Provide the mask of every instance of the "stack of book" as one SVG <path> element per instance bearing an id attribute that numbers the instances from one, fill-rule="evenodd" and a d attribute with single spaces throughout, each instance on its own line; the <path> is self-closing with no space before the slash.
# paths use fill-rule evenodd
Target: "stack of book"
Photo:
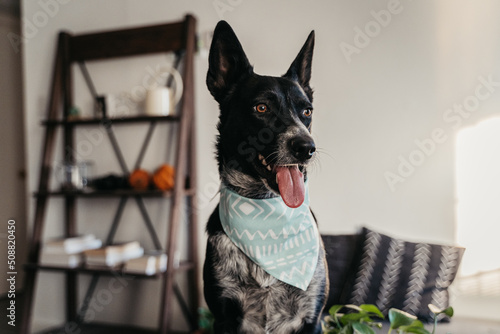
<path id="1" fill-rule="evenodd" d="M 165 253 L 157 252 L 152 252 L 138 258 L 132 259 L 126 262 L 124 268 L 124 272 L 135 274 L 144 274 L 149 276 L 154 275 L 158 273 L 165 272 L 167 268 L 167 256 Z"/>
<path id="2" fill-rule="evenodd" d="M 117 267 L 129 260 L 143 256 L 144 250 L 137 241 L 123 243 L 107 246 L 96 249 L 90 250 L 84 252 L 86 266 L 90 268 L 100 268 L 104 267 L 111 268 Z"/>
<path id="3" fill-rule="evenodd" d="M 40 260 L 41 265 L 60 267 L 74 268 L 78 266 L 82 263 L 82 252 L 89 250 L 98 248 L 102 246 L 102 240 L 96 239 L 94 235 L 89 234 L 76 237 L 56 239 L 48 242 L 43 245 Z"/>

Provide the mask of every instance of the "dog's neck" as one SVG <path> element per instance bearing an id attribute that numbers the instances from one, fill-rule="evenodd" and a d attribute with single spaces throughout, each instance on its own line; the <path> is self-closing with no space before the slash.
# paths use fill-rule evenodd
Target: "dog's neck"
<path id="1" fill-rule="evenodd" d="M 279 195 L 269 189 L 266 185 L 265 180 L 253 177 L 235 169 L 225 168 L 223 167 L 220 172 L 221 180 L 222 184 L 226 186 L 230 189 L 237 193 L 241 196 L 249 198 L 260 199 L 271 198 L 279 196 Z"/>

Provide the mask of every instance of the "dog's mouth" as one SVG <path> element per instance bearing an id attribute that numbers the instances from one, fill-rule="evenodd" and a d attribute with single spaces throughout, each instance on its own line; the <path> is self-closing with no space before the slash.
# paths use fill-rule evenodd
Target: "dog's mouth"
<path id="1" fill-rule="evenodd" d="M 268 163 L 263 155 L 259 154 L 258 157 L 263 169 L 261 169 L 265 177 L 269 187 L 280 194 L 284 202 L 288 207 L 295 208 L 299 207 L 304 202 L 305 196 L 304 173 L 300 170 L 304 168 L 298 164 L 279 164 L 275 165 Z"/>

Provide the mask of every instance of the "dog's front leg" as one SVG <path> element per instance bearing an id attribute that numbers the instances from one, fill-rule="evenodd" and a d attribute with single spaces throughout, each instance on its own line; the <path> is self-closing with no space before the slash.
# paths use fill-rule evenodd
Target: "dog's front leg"
<path id="1" fill-rule="evenodd" d="M 237 300 L 226 298 L 223 302 L 225 305 L 222 313 L 215 317 L 214 328 L 214 332 L 217 334 L 227 333 L 244 334 L 265 334 L 266 332 L 264 328 L 265 324 L 265 307 L 263 303 L 256 303 L 251 305 L 243 300 Z"/>
<path id="2" fill-rule="evenodd" d="M 267 291 L 258 285 L 253 278 L 249 270 L 253 264 L 230 240 L 225 234 L 219 233 L 208 238 L 207 253 L 204 269 L 204 290 L 207 303 L 215 318 L 214 327 L 214 333 L 219 334 L 265 334 L 266 308 Z"/>
<path id="3" fill-rule="evenodd" d="M 320 317 L 327 294 L 326 269 L 326 263 L 324 259 L 324 251 L 321 250 L 314 276 L 305 292 L 299 289 L 283 283 L 276 284 L 271 288 L 268 300 L 268 310 L 267 327 L 269 332 L 279 334 L 283 333 L 292 334 L 320 334 L 321 330 Z"/>
<path id="4" fill-rule="evenodd" d="M 262 322 L 262 316 L 256 312 L 249 312 L 243 304 L 242 306 L 242 301 L 238 301 L 234 299 L 226 298 L 221 298 L 219 306 L 222 306 L 221 312 L 214 312 L 215 321 L 214 322 L 214 333 L 219 334 L 263 334 L 265 333 Z"/>

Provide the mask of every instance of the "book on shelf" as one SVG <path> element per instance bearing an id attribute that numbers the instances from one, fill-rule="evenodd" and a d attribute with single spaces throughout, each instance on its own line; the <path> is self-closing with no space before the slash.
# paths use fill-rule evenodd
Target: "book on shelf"
<path id="1" fill-rule="evenodd" d="M 71 254 L 44 252 L 42 251 L 40 258 L 40 263 L 41 265 L 57 267 L 68 268 L 75 268 L 81 265 L 83 259 L 81 254 Z"/>
<path id="2" fill-rule="evenodd" d="M 88 250 L 84 252 L 85 262 L 88 267 L 98 267 L 100 266 L 115 267 L 122 264 L 128 260 L 135 258 L 140 257 L 144 254 L 144 250 L 137 241 L 123 243 L 111 245 L 92 250 Z"/>
<path id="3" fill-rule="evenodd" d="M 98 239 L 92 234 L 88 234 L 75 237 L 57 239 L 46 242 L 43 246 L 43 252 L 55 254 L 77 254 L 90 249 L 94 249 L 98 248 L 102 246 L 102 241 Z"/>
<path id="4" fill-rule="evenodd" d="M 41 250 L 40 261 L 40 265 L 59 267 L 74 268 L 80 266 L 83 260 L 82 252 L 86 250 L 98 248 L 102 246 L 101 240 L 96 239 L 94 235 L 89 234 L 80 236 L 68 238 L 62 238 L 49 241 L 44 244 Z"/>
<path id="5" fill-rule="evenodd" d="M 146 254 L 138 258 L 128 260 L 125 264 L 123 271 L 129 273 L 142 274 L 149 275 L 153 275 L 157 273 L 165 272 L 167 268 L 167 254 L 155 252 Z"/>

